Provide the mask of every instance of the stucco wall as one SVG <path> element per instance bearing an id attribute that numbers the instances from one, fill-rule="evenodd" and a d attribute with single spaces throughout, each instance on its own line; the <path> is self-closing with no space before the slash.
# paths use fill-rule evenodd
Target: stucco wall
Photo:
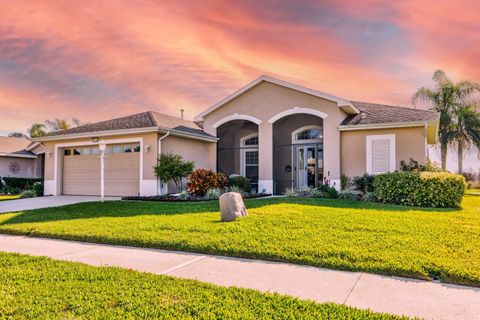
<path id="1" fill-rule="evenodd" d="M 213 125 L 220 120 L 235 113 L 252 116 L 262 121 L 259 127 L 260 151 L 259 149 L 260 161 L 260 180 L 273 180 L 271 139 L 272 133 L 272 127 L 267 121 L 281 112 L 298 107 L 318 110 L 328 115 L 324 120 L 324 150 L 325 154 L 324 158 L 325 172 L 330 174 L 329 179 L 339 179 L 340 175 L 340 135 L 338 129 L 340 122 L 345 118 L 346 114 L 338 107 L 336 103 L 331 101 L 266 82 L 262 82 L 255 87 L 242 94 L 206 116 L 204 122 L 204 130 L 211 134 L 216 135 L 216 130 Z M 270 161 L 262 161 L 262 159 L 270 159 Z M 263 149 L 262 143 L 267 143 Z"/>
<path id="2" fill-rule="evenodd" d="M 341 163 L 342 173 L 349 177 L 363 175 L 366 171 L 366 135 L 376 135 L 395 134 L 396 140 L 396 168 L 398 171 L 400 161 L 404 160 L 408 161 L 410 157 L 422 163 L 425 163 L 426 149 L 424 131 L 424 127 L 416 127 L 412 128 L 401 128 L 387 129 L 367 130 L 341 131 L 341 149 L 342 161 Z"/>
<path id="3" fill-rule="evenodd" d="M 0 177 L 8 177 L 31 178 L 41 178 L 42 176 L 41 167 L 42 169 L 42 162 L 41 155 L 39 158 L 35 159 L 22 158 L 6 157 L 0 157 Z M 20 170 L 18 174 L 12 174 L 9 170 L 9 165 L 13 162 L 18 163 Z"/>

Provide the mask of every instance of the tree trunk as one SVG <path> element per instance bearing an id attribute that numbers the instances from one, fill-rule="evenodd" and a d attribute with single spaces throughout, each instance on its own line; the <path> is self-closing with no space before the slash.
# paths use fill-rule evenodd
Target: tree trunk
<path id="1" fill-rule="evenodd" d="M 459 142 L 458 145 L 458 150 L 457 148 L 458 156 L 458 173 L 463 173 L 463 144 Z"/>
<path id="2" fill-rule="evenodd" d="M 446 171 L 447 154 L 448 150 L 448 146 L 445 144 L 441 144 L 441 164 L 442 170 Z"/>

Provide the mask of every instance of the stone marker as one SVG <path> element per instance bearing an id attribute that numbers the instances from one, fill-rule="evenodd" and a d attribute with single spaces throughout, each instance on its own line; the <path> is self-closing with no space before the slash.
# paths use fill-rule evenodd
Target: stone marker
<path id="1" fill-rule="evenodd" d="M 248 214 L 243 201 L 241 194 L 236 192 L 229 192 L 220 196 L 219 201 L 220 201 L 221 219 L 222 222 L 227 222 L 234 221 L 237 217 L 247 216 Z"/>

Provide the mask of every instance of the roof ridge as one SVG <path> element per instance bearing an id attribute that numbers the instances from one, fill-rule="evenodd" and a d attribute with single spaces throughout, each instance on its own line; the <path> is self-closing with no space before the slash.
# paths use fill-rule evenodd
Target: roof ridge
<path id="1" fill-rule="evenodd" d="M 150 110 L 148 111 L 147 112 L 153 124 L 158 127 L 159 125 L 155 118 L 154 114 L 153 116 L 153 111 Z"/>
<path id="2" fill-rule="evenodd" d="M 380 106 L 393 108 L 397 108 L 411 110 L 419 111 L 424 112 L 430 112 L 432 113 L 436 111 L 432 110 L 418 109 L 414 107 L 397 106 L 385 104 L 375 103 L 358 101 L 350 100 L 353 104 L 357 103 L 359 104 L 363 104 Z"/>

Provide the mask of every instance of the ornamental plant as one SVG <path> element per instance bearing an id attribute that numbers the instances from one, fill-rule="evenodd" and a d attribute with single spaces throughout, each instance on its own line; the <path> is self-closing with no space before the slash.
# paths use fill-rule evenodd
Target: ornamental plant
<path id="1" fill-rule="evenodd" d="M 182 179 L 186 177 L 193 172 L 194 167 L 194 163 L 191 161 L 184 161 L 182 156 L 177 154 L 170 153 L 166 153 L 160 155 L 157 161 L 157 165 L 154 168 L 155 174 L 158 179 L 163 182 L 168 182 L 173 180 L 176 186 L 177 191 L 179 191 Z"/>
<path id="2" fill-rule="evenodd" d="M 226 175 L 222 173 L 218 173 L 212 170 L 202 169 L 197 169 L 189 175 L 188 180 L 188 192 L 197 196 L 204 196 L 208 190 L 218 189 L 223 190 L 227 187 L 228 181 Z"/>

